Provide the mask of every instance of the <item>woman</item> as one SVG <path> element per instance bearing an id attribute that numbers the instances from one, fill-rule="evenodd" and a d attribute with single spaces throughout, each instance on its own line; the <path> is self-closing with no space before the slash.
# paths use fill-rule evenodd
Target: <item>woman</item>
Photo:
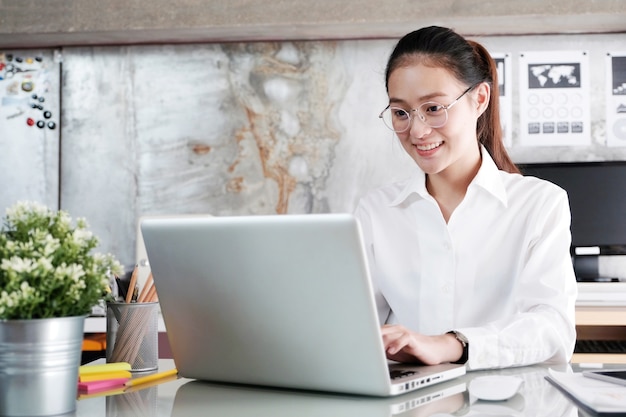
<path id="1" fill-rule="evenodd" d="M 569 204 L 565 191 L 549 182 L 521 175 L 504 148 L 499 118 L 497 74 L 495 64 L 486 49 L 476 42 L 469 41 L 447 28 L 427 27 L 408 34 L 399 41 L 389 59 L 386 72 L 386 84 L 390 103 L 380 116 L 388 127 L 394 130 L 404 149 L 417 164 L 414 175 L 407 180 L 372 191 L 359 202 L 356 212 L 362 226 L 373 278 L 385 349 L 390 360 L 431 364 L 449 362 L 466 363 L 469 370 L 527 365 L 547 361 L 566 362 L 570 360 L 576 338 L 574 316 L 576 285 L 569 249 L 571 240 Z"/>

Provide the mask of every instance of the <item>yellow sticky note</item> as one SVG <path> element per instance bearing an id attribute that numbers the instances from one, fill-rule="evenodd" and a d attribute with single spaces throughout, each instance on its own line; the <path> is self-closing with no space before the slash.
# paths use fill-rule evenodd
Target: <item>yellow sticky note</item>
<path id="1" fill-rule="evenodd" d="M 83 365 L 79 367 L 79 375 L 84 375 L 102 373 L 118 371 L 130 371 L 131 367 L 130 363 L 124 362 L 116 362 L 114 363 L 101 364 L 93 365 Z"/>
<path id="2" fill-rule="evenodd" d="M 133 374 L 129 371 L 112 371 L 110 372 L 79 374 L 79 382 L 90 382 L 104 380 L 126 378 L 131 378 Z"/>

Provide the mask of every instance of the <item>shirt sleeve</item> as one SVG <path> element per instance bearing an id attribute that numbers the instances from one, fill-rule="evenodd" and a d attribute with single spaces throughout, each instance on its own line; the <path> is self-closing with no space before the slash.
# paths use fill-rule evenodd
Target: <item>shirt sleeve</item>
<path id="1" fill-rule="evenodd" d="M 516 314 L 511 317 L 489 323 L 484 326 L 470 328 L 454 329 L 464 334 L 469 339 L 469 358 L 467 364 L 469 370 L 520 366 L 543 362 L 568 362 L 571 358 L 576 338 L 575 323 L 575 302 L 577 294 L 577 286 L 569 250 L 571 241 L 569 204 L 566 193 L 560 189 L 550 189 L 551 193 L 543 198 L 543 203 L 533 211 L 534 216 L 529 223 L 531 238 L 525 255 L 522 259 L 521 272 L 515 287 Z"/>

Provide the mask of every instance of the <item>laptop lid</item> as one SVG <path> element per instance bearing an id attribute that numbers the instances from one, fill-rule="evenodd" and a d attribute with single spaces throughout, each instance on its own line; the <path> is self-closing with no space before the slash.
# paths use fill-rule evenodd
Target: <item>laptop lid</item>
<path id="1" fill-rule="evenodd" d="M 411 380 L 403 379 L 401 384 L 392 384 L 384 350 L 358 221 L 350 214 L 292 215 L 143 219 L 141 227 L 173 356 L 180 374 L 184 377 L 214 381 L 382 396 L 392 395 L 461 375 L 466 371 L 461 365 L 441 365 L 434 367 L 412 367 Z"/>

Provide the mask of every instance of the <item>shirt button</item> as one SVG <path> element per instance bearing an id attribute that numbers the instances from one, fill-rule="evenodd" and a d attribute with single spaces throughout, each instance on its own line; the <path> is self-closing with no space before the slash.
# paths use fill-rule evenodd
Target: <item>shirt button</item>
<path id="1" fill-rule="evenodd" d="M 444 284 L 444 286 L 442 288 L 443 292 L 446 293 L 450 293 L 452 289 L 451 285 L 449 284 Z"/>

